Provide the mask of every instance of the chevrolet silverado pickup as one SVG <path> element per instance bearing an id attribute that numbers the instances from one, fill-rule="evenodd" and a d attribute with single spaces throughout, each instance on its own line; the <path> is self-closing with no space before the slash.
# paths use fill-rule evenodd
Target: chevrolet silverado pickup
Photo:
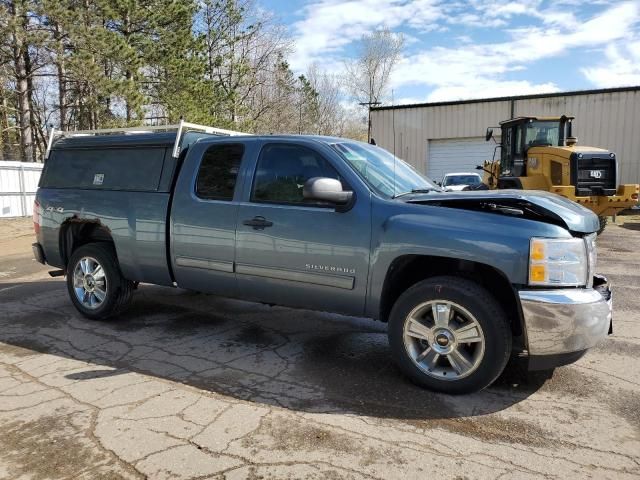
<path id="1" fill-rule="evenodd" d="M 388 339 L 394 359 L 409 378 L 426 388 L 451 393 L 467 393 L 487 387 L 500 375 L 511 355 L 525 358 L 530 369 L 548 369 L 575 361 L 609 333 L 611 322 L 611 294 L 607 280 L 596 274 L 596 233 L 599 219 L 589 210 L 552 193 L 517 190 L 445 192 L 406 163 L 379 147 L 347 139 L 316 136 L 222 136 L 186 130 L 176 132 L 65 135 L 51 143 L 35 202 L 34 220 L 37 242 L 32 246 L 36 260 L 58 268 L 51 275 L 65 275 L 70 300 L 83 316 L 96 320 L 115 319 L 127 306 L 139 282 L 162 285 L 271 304 L 340 313 L 388 322 Z"/>

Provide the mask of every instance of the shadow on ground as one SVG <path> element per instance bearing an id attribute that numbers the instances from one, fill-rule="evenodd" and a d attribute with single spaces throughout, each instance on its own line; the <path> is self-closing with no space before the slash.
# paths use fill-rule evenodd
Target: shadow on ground
<path id="1" fill-rule="evenodd" d="M 621 227 L 629 230 L 633 230 L 640 231 L 640 222 L 625 222 L 625 223 L 621 225 Z"/>
<path id="2" fill-rule="evenodd" d="M 261 305 L 155 286 L 141 286 L 129 310 L 115 321 L 97 322 L 83 319 L 72 307 L 62 280 L 44 282 L 0 284 L 0 341 L 12 346 L 89 362 L 94 368 L 68 374 L 67 378 L 78 381 L 91 381 L 134 371 L 249 401 L 310 412 L 349 413 L 387 418 L 418 419 L 449 419 L 483 415 L 505 409 L 527 398 L 545 383 L 548 374 L 526 375 L 518 365 L 511 365 L 492 387 L 477 394 L 455 397 L 429 392 L 412 384 L 402 376 L 390 357 L 384 324 L 369 320 Z"/>

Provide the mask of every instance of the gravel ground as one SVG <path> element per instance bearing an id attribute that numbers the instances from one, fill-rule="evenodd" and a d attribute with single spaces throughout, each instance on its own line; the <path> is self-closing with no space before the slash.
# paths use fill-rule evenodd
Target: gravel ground
<path id="1" fill-rule="evenodd" d="M 625 217 L 623 226 L 610 225 L 599 240 L 600 269 L 614 283 L 614 334 L 574 365 L 557 369 L 552 375 L 528 375 L 511 368 L 491 388 L 474 395 L 452 397 L 423 391 L 403 379 L 389 358 L 385 325 L 368 320 L 233 301 L 179 290 L 144 285 L 137 291 L 132 309 L 115 322 L 92 322 L 82 319 L 70 305 L 62 278 L 52 279 L 31 257 L 31 219 L 0 222 L 0 478 L 62 479 L 67 478 L 266 478 L 443 478 L 640 478 L 640 321 L 640 218 Z"/>

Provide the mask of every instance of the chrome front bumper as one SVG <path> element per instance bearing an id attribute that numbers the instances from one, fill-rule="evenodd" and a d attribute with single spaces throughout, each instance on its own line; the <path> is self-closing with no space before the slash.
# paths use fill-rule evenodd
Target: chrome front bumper
<path id="1" fill-rule="evenodd" d="M 529 356 L 560 356 L 567 354 L 582 352 L 595 345 L 606 336 L 610 330 L 612 315 L 612 296 L 606 277 L 594 276 L 594 288 L 543 290 L 527 290 L 519 292 L 523 315 Z"/>

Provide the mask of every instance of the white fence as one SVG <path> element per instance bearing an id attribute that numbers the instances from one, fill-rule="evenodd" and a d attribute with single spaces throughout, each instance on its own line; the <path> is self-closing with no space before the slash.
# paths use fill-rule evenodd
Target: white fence
<path id="1" fill-rule="evenodd" d="M 34 163 L 10 161 L 0 161 L 0 217 L 19 217 L 30 216 L 33 212 L 33 204 L 38 184 L 43 166 L 41 163 Z"/>

